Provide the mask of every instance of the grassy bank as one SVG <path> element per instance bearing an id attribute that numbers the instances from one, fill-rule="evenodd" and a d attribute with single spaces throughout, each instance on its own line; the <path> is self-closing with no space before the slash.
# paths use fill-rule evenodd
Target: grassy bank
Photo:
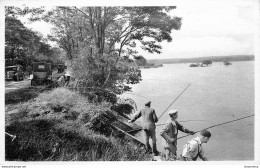
<path id="1" fill-rule="evenodd" d="M 149 156 L 146 155 L 142 147 L 132 142 L 113 137 L 113 130 L 108 126 L 115 118 L 115 113 L 110 110 L 110 104 L 103 102 L 99 104 L 95 104 L 88 102 L 86 98 L 75 92 L 62 88 L 57 89 L 39 94 L 36 98 L 29 101 L 13 105 L 12 112 L 6 110 L 6 124 L 5 131 L 17 137 L 12 141 L 11 137 L 6 135 L 6 146 L 5 159 L 8 160 L 35 161 L 105 161 L 138 160 L 150 160 Z"/>

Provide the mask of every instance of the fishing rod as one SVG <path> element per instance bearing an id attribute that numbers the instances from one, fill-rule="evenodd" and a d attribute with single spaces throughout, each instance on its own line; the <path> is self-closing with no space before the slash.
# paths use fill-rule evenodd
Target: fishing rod
<path id="1" fill-rule="evenodd" d="M 219 124 L 215 125 L 202 129 L 202 130 L 207 129 L 208 129 L 222 125 L 233 122 L 247 118 L 254 116 L 255 115 L 251 115 L 237 119 L 226 122 Z M 137 128 L 139 129 L 134 129 L 127 131 L 126 132 L 128 133 L 142 130 L 142 128 Z M 178 139 L 180 139 L 188 136 L 191 134 L 187 134 L 187 135 L 177 138 Z M 170 123 L 165 123 L 163 124 L 156 124 L 156 126 L 165 125 Z M 199 131 L 194 132 L 197 133 L 201 131 L 200 129 Z M 196 120 L 190 120 L 193 121 L 198 121 Z M 115 134 L 118 135 L 123 133 L 118 133 L 120 134 Z M 204 121 L 206 120 L 202 120 L 200 121 Z M 183 121 L 178 121 L 181 122 Z M 188 119 L 187 121 L 189 121 Z M 183 122 L 185 122 L 184 120 Z"/>
<path id="2" fill-rule="evenodd" d="M 168 109 L 176 100 L 180 97 L 191 84 L 192 83 L 188 84 L 188 86 L 177 96 L 174 100 L 166 109 L 166 110 L 159 116 L 158 121 L 159 119 Z M 133 129 L 129 131 L 126 132 L 133 132 L 143 130 L 140 128 L 136 129 Z M 122 134 L 120 133 L 116 135 Z"/>
<path id="3" fill-rule="evenodd" d="M 233 122 L 247 118 L 254 116 L 254 114 L 252 115 L 247 116 L 237 119 L 233 120 L 219 124 L 214 125 L 203 129 L 195 132 L 196 133 L 197 133 L 205 129 L 208 129 L 222 125 Z M 187 134 L 187 135 L 177 138 L 178 139 L 180 139 L 188 136 L 191 134 Z"/>
<path id="4" fill-rule="evenodd" d="M 165 113 L 174 102 L 180 97 L 191 84 L 191 83 L 180 93 L 174 100 L 166 109 L 159 117 L 158 120 L 159 120 L 161 116 Z"/>

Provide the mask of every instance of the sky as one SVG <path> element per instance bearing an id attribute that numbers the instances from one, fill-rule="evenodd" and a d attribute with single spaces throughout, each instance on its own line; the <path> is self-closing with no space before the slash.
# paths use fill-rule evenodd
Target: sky
<path id="1" fill-rule="evenodd" d="M 176 31 L 172 31 L 173 42 L 169 43 L 163 43 L 163 53 L 159 55 L 150 55 L 146 58 L 154 59 L 161 58 L 188 58 L 192 57 L 215 56 L 254 54 L 257 34 L 257 29 L 259 17 L 258 11 L 259 9 L 259 2 L 255 0 L 200 0 L 192 1 L 184 0 L 177 4 L 177 9 L 173 11 L 173 15 L 183 18 L 181 30 Z"/>
<path id="2" fill-rule="evenodd" d="M 183 17 L 181 30 L 173 30 L 172 35 L 173 39 L 171 43 L 165 42 L 161 43 L 163 49 L 161 54 L 150 54 L 144 51 L 140 51 L 140 54 L 144 56 L 147 59 L 157 59 L 180 58 L 200 57 L 209 56 L 243 55 L 250 55 L 254 54 L 257 45 L 256 40 L 257 42 L 259 23 L 259 0 L 180 0 L 174 1 L 175 0 L 160 4 L 159 5 L 174 5 L 178 7 L 170 13 L 173 16 Z M 30 24 L 23 20 L 26 26 L 40 32 L 45 36 L 51 32 L 50 30 L 51 26 L 44 22 L 37 22 L 33 24 Z M 158 5 L 151 0 L 151 3 L 142 3 L 122 4 L 127 6 L 132 5 Z M 113 6 L 113 3 L 108 3 L 108 5 Z M 71 6 L 76 4 L 67 4 Z M 115 2 L 114 6 L 118 4 Z"/>

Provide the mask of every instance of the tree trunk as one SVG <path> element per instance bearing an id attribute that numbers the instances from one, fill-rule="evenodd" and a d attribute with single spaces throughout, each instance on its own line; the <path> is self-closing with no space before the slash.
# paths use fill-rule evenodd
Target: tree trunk
<path id="1" fill-rule="evenodd" d="M 14 54 L 15 49 L 15 45 L 14 43 L 11 54 L 12 61 L 12 65 L 14 65 L 15 61 L 14 63 L 15 56 L 15 52 Z"/>

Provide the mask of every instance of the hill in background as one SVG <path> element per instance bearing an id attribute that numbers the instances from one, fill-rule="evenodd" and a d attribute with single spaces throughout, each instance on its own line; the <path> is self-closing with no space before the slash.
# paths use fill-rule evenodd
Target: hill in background
<path id="1" fill-rule="evenodd" d="M 149 59 L 148 58 L 147 63 L 158 64 L 167 64 L 184 63 L 200 63 L 205 60 L 209 60 L 213 62 L 222 62 L 227 61 L 231 62 L 240 61 L 253 61 L 255 60 L 255 56 L 253 55 L 234 55 L 230 56 L 215 56 L 203 57 L 187 58 L 183 58 L 165 59 Z"/>

